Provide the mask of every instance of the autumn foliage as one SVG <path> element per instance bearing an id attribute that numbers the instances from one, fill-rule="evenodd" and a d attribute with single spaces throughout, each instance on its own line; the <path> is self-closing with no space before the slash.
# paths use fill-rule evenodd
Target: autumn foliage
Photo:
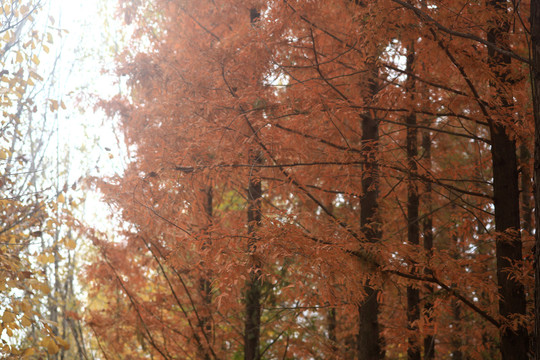
<path id="1" fill-rule="evenodd" d="M 84 275 L 95 303 L 87 320 L 106 358 L 139 359 L 150 355 L 166 359 L 325 359 L 422 358 L 526 359 L 532 328 L 532 208 L 531 163 L 533 123 L 529 89 L 527 3 L 451 1 L 444 2 L 368 1 L 156 1 L 120 3 L 125 23 L 135 28 L 131 44 L 118 61 L 118 71 L 126 80 L 130 92 L 103 105 L 124 133 L 130 161 L 123 175 L 96 182 L 115 212 L 118 227 L 114 235 L 94 230 L 91 234 L 98 253 Z"/>

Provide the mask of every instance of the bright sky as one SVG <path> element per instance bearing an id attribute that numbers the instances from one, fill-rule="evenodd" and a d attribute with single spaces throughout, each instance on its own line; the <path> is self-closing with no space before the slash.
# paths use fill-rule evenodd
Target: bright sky
<path id="1" fill-rule="evenodd" d="M 50 47 L 61 54 L 57 70 L 56 95 L 65 102 L 67 109 L 59 111 L 57 115 L 58 133 L 58 145 L 60 158 L 69 153 L 68 185 L 70 186 L 80 178 L 88 175 L 97 176 L 109 176 L 122 172 L 123 167 L 121 151 L 121 134 L 114 130 L 113 122 L 95 105 L 100 98 L 109 98 L 118 93 L 115 76 L 103 72 L 105 65 L 111 70 L 114 66 L 115 42 L 121 42 L 119 28 L 119 24 L 112 18 L 117 1 L 97 0 L 50 0 L 49 8 L 43 9 L 44 14 L 47 10 L 55 20 L 54 27 L 67 30 L 61 39 L 55 36 L 55 45 Z M 98 194 L 84 193 L 86 202 L 83 220 L 93 225 L 98 225 L 102 228 L 108 212 L 104 210 Z M 51 151 L 56 153 L 56 146 L 52 146 Z"/>
<path id="2" fill-rule="evenodd" d="M 115 23 L 112 19 L 108 20 L 112 15 L 115 2 L 100 0 L 87 1 L 81 0 L 51 0 L 57 7 L 57 13 L 54 17 L 59 19 L 58 26 L 69 31 L 63 38 L 64 45 L 61 56 L 62 65 L 59 72 L 61 87 L 71 103 L 64 115 L 67 119 L 66 123 L 61 126 L 61 139 L 64 139 L 69 148 L 79 147 L 83 145 L 85 129 L 89 137 L 100 136 L 96 144 L 88 143 L 84 147 L 88 150 L 93 150 L 90 154 L 90 170 L 92 174 L 108 175 L 120 171 L 118 161 L 110 161 L 109 152 L 105 148 L 111 149 L 112 153 L 116 158 L 117 141 L 111 127 L 111 121 L 107 120 L 101 110 L 87 107 L 96 103 L 98 97 L 108 98 L 117 93 L 118 89 L 115 85 L 115 78 L 103 73 L 103 67 L 108 66 L 109 70 L 113 68 L 114 42 L 121 39 L 114 39 L 118 34 L 114 27 Z"/>

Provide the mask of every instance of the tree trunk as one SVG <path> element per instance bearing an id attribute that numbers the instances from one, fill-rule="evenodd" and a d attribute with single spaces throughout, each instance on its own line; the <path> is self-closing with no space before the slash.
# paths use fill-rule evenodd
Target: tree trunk
<path id="1" fill-rule="evenodd" d="M 416 115 L 413 109 L 410 114 L 406 117 L 407 132 L 406 141 L 408 173 L 407 215 L 408 243 L 414 246 L 419 246 L 419 203 L 418 188 L 416 180 L 418 147 L 417 146 L 417 140 L 418 132 Z M 408 347 L 407 352 L 409 360 L 421 360 L 420 345 L 418 339 L 418 322 L 420 317 L 419 296 L 419 289 L 410 285 L 407 288 L 407 328 L 409 332 L 408 339 Z M 407 50 L 407 58 L 406 67 L 409 74 L 413 72 L 414 58 L 414 49 L 411 44 Z M 415 81 L 413 77 L 408 76 L 406 87 L 409 99 L 414 100 Z M 414 274 L 416 265 L 413 261 L 410 265 L 411 271 Z"/>
<path id="2" fill-rule="evenodd" d="M 427 333 L 424 338 L 424 360 L 432 360 L 435 356 L 435 339 L 433 333 L 433 321 L 432 317 L 433 311 L 433 299 L 434 291 L 433 287 L 429 282 L 424 285 L 425 297 L 423 308 L 426 324 L 425 326 Z M 433 252 L 433 229 L 432 204 L 431 183 L 426 181 L 424 200 L 426 212 L 423 222 L 423 245 L 428 259 L 426 259 L 428 264 Z M 430 133 L 427 129 L 423 134 L 422 139 L 423 156 L 425 160 L 425 167 L 429 172 L 431 169 L 431 138 Z M 430 270 L 426 268 L 424 272 L 427 276 L 432 275 Z"/>
<path id="3" fill-rule="evenodd" d="M 211 323 L 211 315 L 209 307 L 212 299 L 211 290 L 210 274 L 204 272 L 199 279 L 199 291 L 203 304 L 202 309 L 204 313 L 201 317 L 199 326 L 203 334 L 202 338 L 211 339 L 210 335 L 212 330 Z M 206 219 L 205 230 L 206 234 L 202 248 L 203 251 L 211 245 L 209 237 L 210 231 L 207 230 L 212 226 L 213 218 L 213 206 L 212 208 L 213 198 L 212 187 L 210 186 L 203 190 L 204 194 L 204 212 Z M 207 349 L 200 348 L 201 352 L 203 356 L 204 360 L 210 360 L 210 355 Z"/>
<path id="4" fill-rule="evenodd" d="M 379 133 L 379 121 L 371 113 L 365 113 L 362 120 L 362 145 L 366 164 L 363 169 L 362 182 L 362 191 L 363 195 L 360 201 L 360 225 L 366 240 L 373 243 L 378 242 L 382 236 L 378 211 L 379 178 L 379 166 L 377 160 Z M 384 353 L 381 346 L 380 333 L 378 318 L 379 306 L 377 295 L 378 291 L 367 283 L 365 287 L 366 298 L 359 308 L 359 328 L 357 350 L 359 360 L 371 360 L 384 358 Z M 365 97 L 366 102 L 371 100 L 377 91 L 377 83 L 378 69 L 376 64 L 369 64 L 370 69 L 369 88 Z"/>
<path id="5" fill-rule="evenodd" d="M 246 312 L 244 334 L 244 360 L 258 360 L 260 357 L 260 328 L 262 307 L 261 306 L 262 286 L 260 264 L 255 254 L 256 250 L 257 242 L 256 230 L 259 226 L 261 221 L 261 210 L 262 188 L 260 178 L 257 178 L 257 170 L 254 168 L 250 174 L 247 193 L 248 205 L 247 213 L 248 245 L 248 252 L 250 259 L 250 269 L 245 294 Z M 262 164 L 262 153 L 257 151 L 250 151 L 249 159 L 252 164 Z M 260 18 L 260 13 L 258 9 L 254 8 L 250 8 L 250 23 L 253 24 Z"/>
<path id="6" fill-rule="evenodd" d="M 532 94 L 534 110 L 535 133 L 534 142 L 534 184 L 535 206 L 535 252 L 534 256 L 535 272 L 535 342 L 534 340 L 535 359 L 540 359 L 540 341 L 538 341 L 540 334 L 540 0 L 531 0 L 530 18 L 531 28 L 531 49 L 532 57 L 531 70 Z"/>
<path id="7" fill-rule="evenodd" d="M 513 262 L 518 262 L 522 260 L 522 246 L 520 234 L 519 193 L 516 148 L 515 141 L 508 136 L 506 128 L 500 121 L 492 120 L 490 124 L 490 129 L 492 145 L 491 149 L 493 165 L 493 184 L 495 212 L 495 227 L 498 234 L 496 240 L 497 277 L 499 288 L 499 314 L 508 321 L 516 315 L 526 315 L 526 302 L 524 288 L 509 272 Z M 522 324 L 515 329 L 503 326 L 501 332 L 501 351 L 503 360 L 508 359 L 528 359 L 528 337 L 527 330 Z M 506 49 L 507 38 L 510 26 L 506 16 L 507 4 L 505 0 L 492 0 L 487 4 L 498 13 L 498 20 L 494 22 L 488 32 L 488 41 Z M 488 53 L 489 57 L 489 64 L 499 82 L 508 83 L 508 66 L 511 62 L 511 58 L 490 49 Z M 501 102 L 503 111 L 510 106 L 511 102 L 498 84 L 491 84 L 496 86 Z"/>
<path id="8" fill-rule="evenodd" d="M 452 323 L 453 331 L 451 339 L 450 338 L 452 349 L 451 358 L 457 360 L 463 360 L 463 354 L 461 350 L 462 342 L 462 338 L 463 334 L 461 330 L 461 305 L 456 299 L 452 299 L 451 304 L 453 319 Z"/>
<path id="9" fill-rule="evenodd" d="M 336 332 L 337 323 L 336 318 L 336 308 L 331 307 L 328 311 L 327 318 L 328 334 L 328 338 L 331 342 L 331 346 L 334 352 L 337 350 L 335 345 L 337 341 Z"/>
<path id="10" fill-rule="evenodd" d="M 248 253 L 250 257 L 251 267 L 245 295 L 246 311 L 244 338 L 244 360 L 257 360 L 260 356 L 259 352 L 261 311 L 261 291 L 262 285 L 260 277 L 261 274 L 260 265 L 255 254 L 257 241 L 256 232 L 256 228 L 260 225 L 261 219 L 261 207 L 262 189 L 260 179 L 256 177 L 256 170 L 253 170 L 249 180 L 247 193 L 248 203 L 247 219 L 248 225 Z M 253 152 L 251 156 L 251 164 L 261 163 L 261 156 L 263 155 L 258 152 Z"/>
<path id="11" fill-rule="evenodd" d="M 522 143 L 519 148 L 520 159 L 521 177 L 521 207 L 523 216 L 522 217 L 522 230 L 526 231 L 529 234 L 533 234 L 532 228 L 533 224 L 532 220 L 533 212 L 533 207 L 531 203 L 532 186 L 531 181 L 532 175 L 528 166 L 531 156 L 529 149 L 527 147 L 526 143 Z"/>

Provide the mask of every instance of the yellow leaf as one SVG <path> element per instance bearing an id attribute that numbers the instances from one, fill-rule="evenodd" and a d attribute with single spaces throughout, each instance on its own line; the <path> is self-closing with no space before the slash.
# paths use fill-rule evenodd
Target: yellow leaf
<path id="1" fill-rule="evenodd" d="M 53 339 L 48 339 L 47 344 L 46 342 L 46 347 L 49 354 L 53 355 L 59 352 L 59 348 Z"/>
<path id="2" fill-rule="evenodd" d="M 32 58 L 32 62 L 37 65 L 39 65 L 40 61 L 36 55 L 35 54 Z"/>
<path id="3" fill-rule="evenodd" d="M 58 101 L 54 100 L 50 100 L 51 102 L 50 107 L 51 111 L 55 111 L 59 109 L 58 108 L 59 106 Z"/>
<path id="4" fill-rule="evenodd" d="M 36 258 L 37 261 L 41 264 L 47 264 L 48 262 L 48 257 L 43 254 L 39 254 Z"/>
<path id="5" fill-rule="evenodd" d="M 26 327 L 30 327 L 32 325 L 32 321 L 26 316 L 23 316 L 22 320 L 21 321 L 22 326 Z"/>
<path id="6" fill-rule="evenodd" d="M 65 110 L 66 108 L 66 106 L 64 102 L 62 100 L 60 103 L 61 108 Z"/>
<path id="7" fill-rule="evenodd" d="M 74 239 L 68 238 L 65 243 L 66 248 L 68 248 L 70 250 L 74 250 L 76 247 L 76 243 Z"/>
<path id="8" fill-rule="evenodd" d="M 5 151 L 7 150 L 1 149 L 0 150 L 0 160 L 6 160 L 8 156 L 7 152 Z"/>
<path id="9" fill-rule="evenodd" d="M 47 42 L 52 43 L 53 43 L 53 38 L 51 33 L 49 31 L 47 34 Z"/>
<path id="10" fill-rule="evenodd" d="M 25 298 L 21 303 L 21 307 L 24 313 L 28 316 L 30 313 L 31 315 L 32 306 L 27 301 L 29 300 Z"/>
<path id="11" fill-rule="evenodd" d="M 60 193 L 57 198 L 57 202 L 60 203 L 65 203 L 65 198 L 63 194 L 61 193 Z"/>
<path id="12" fill-rule="evenodd" d="M 15 320 L 15 315 L 11 312 L 6 310 L 3 315 L 2 318 L 2 322 L 5 324 L 10 324 L 14 322 Z"/>
<path id="13" fill-rule="evenodd" d="M 35 354 L 35 349 L 33 348 L 30 348 L 26 349 L 22 355 L 24 356 L 22 357 L 27 357 L 31 356 Z"/>
<path id="14" fill-rule="evenodd" d="M 22 63 L 24 59 L 21 52 L 19 50 L 16 54 L 16 62 L 18 63 Z"/>
<path id="15" fill-rule="evenodd" d="M 29 71 L 30 76 L 40 81 L 44 79 L 38 74 L 34 71 L 32 70 Z"/>
<path id="16" fill-rule="evenodd" d="M 45 294 L 45 295 L 50 293 L 50 288 L 45 284 L 41 284 L 36 288 L 39 290 Z"/>
<path id="17" fill-rule="evenodd" d="M 70 346 L 68 342 L 67 342 L 63 339 L 60 337 L 56 337 L 56 339 L 59 345 L 65 349 L 69 349 Z"/>
<path id="18" fill-rule="evenodd" d="M 42 46 L 43 50 L 47 53 L 49 53 L 49 47 L 43 44 Z"/>

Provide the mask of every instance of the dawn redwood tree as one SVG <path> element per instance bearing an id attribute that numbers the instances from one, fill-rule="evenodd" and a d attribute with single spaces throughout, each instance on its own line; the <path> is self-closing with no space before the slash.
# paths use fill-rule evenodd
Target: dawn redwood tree
<path id="1" fill-rule="evenodd" d="M 407 202 L 407 230 L 408 228 L 407 240 L 410 244 L 416 246 L 420 244 L 420 229 L 419 214 L 420 200 L 417 180 L 418 162 L 418 138 L 417 117 L 416 113 L 412 112 L 406 116 L 407 133 L 406 138 L 407 162 L 408 167 Z M 421 349 L 417 331 L 420 314 L 420 294 L 418 285 L 410 286 L 407 287 L 407 313 L 408 329 L 410 332 L 408 341 L 409 345 L 407 352 L 410 360 L 421 360 Z M 414 63 L 414 44 L 407 45 L 406 71 L 410 74 L 413 73 Z M 407 94 L 413 98 L 410 100 L 414 102 L 415 79 L 408 74 L 406 88 Z M 416 273 L 414 261 L 411 265 L 411 272 Z"/>
<path id="2" fill-rule="evenodd" d="M 476 71 L 467 64 L 448 43 L 442 40 L 449 29 L 439 22 L 442 18 L 433 21 L 436 10 L 428 14 L 426 8 L 420 9 L 409 4 L 402 4 L 416 13 L 427 25 L 436 23 L 432 32 L 434 38 L 458 72 L 474 97 L 482 116 L 486 119 L 490 132 L 490 140 L 493 169 L 493 195 L 495 211 L 495 230 L 498 234 L 496 252 L 499 289 L 499 312 L 505 322 L 501 327 L 501 352 L 503 358 L 527 358 L 528 336 L 523 317 L 526 313 L 525 302 L 526 301 L 523 283 L 514 275 L 515 265 L 522 263 L 522 245 L 519 232 L 520 226 L 518 179 L 518 170 L 516 158 L 515 131 L 511 110 L 517 105 L 510 100 L 513 90 L 509 90 L 515 85 L 519 75 L 511 74 L 512 54 L 506 50 L 510 48 L 508 41 L 511 19 L 505 2 L 494 1 L 487 4 L 487 15 L 484 26 L 487 32 L 487 50 L 488 56 L 486 60 L 490 70 Z M 482 71 L 490 75 L 488 83 L 493 90 L 490 95 L 482 94 L 482 84 L 478 81 Z M 476 36 L 477 41 L 483 41 L 481 37 Z M 507 324 L 516 319 L 512 326 Z M 476 35 L 468 34 L 472 39 Z M 520 45 L 512 44 L 515 48 Z"/>
<path id="3" fill-rule="evenodd" d="M 427 282 L 424 286 L 424 299 L 423 308 L 426 330 L 424 337 L 424 359 L 430 360 L 435 358 L 435 341 L 433 325 L 434 321 L 433 316 L 433 308 L 434 286 Z M 424 218 L 422 222 L 423 242 L 423 246 L 427 257 L 426 261 L 429 265 L 433 252 L 433 218 L 432 214 L 433 208 L 432 203 L 431 182 L 425 182 L 424 187 L 423 201 L 425 210 Z M 429 131 L 424 130 L 422 133 L 422 149 L 425 169 L 432 172 L 431 145 L 431 135 Z M 431 270 L 427 267 L 423 270 L 426 275 L 431 275 Z M 429 121 L 427 125 L 429 126 Z"/>
<path id="4" fill-rule="evenodd" d="M 492 160 L 493 164 L 493 192 L 495 212 L 495 230 L 499 233 L 496 240 L 497 274 L 499 289 L 499 314 L 507 319 L 519 315 L 526 315 L 526 300 L 524 286 L 508 272 L 514 263 L 522 261 L 522 245 L 520 235 L 520 216 L 517 153 L 515 141 L 508 132 L 509 122 L 509 113 L 505 111 L 511 107 L 510 94 L 504 91 L 503 87 L 512 81 L 509 74 L 511 62 L 510 56 L 501 54 L 492 49 L 488 49 L 488 62 L 495 76 L 495 80 L 491 82 L 499 98 L 494 103 L 498 105 L 498 115 L 494 110 L 493 115 L 486 115 L 490 127 Z M 503 359 L 528 359 L 529 338 L 525 324 L 521 323 L 515 329 L 504 327 L 501 334 L 501 351 Z M 494 0 L 488 3 L 488 8 L 494 13 L 492 22 L 489 26 L 487 37 L 488 41 L 503 48 L 508 48 L 507 36 L 510 30 L 510 20 L 507 16 L 507 5 L 504 1 Z"/>
<path id="5" fill-rule="evenodd" d="M 87 272 L 97 297 L 109 299 L 93 309 L 90 321 L 106 352 L 120 351 L 126 356 L 143 356 L 211 358 L 351 358 L 400 358 L 410 351 L 412 358 L 443 358 L 459 354 L 467 358 L 488 357 L 500 331 L 503 357 L 508 358 L 508 338 L 517 334 L 516 344 L 523 340 L 527 319 L 521 309 L 498 309 L 496 305 L 521 301 L 528 292 L 497 295 L 496 274 L 503 285 L 525 290 L 530 278 L 526 276 L 529 266 L 517 252 L 510 263 L 505 257 L 505 236 L 512 235 L 518 248 L 519 211 L 514 233 L 501 233 L 500 200 L 516 201 L 511 191 L 502 195 L 499 156 L 512 156 L 512 142 L 528 132 L 527 123 L 514 121 L 516 114 L 528 115 L 524 67 L 514 66 L 526 46 L 523 26 L 516 20 L 510 44 L 485 38 L 500 18 L 517 15 L 478 3 L 455 1 L 445 4 L 393 0 L 372 2 L 281 1 L 244 3 L 233 0 L 189 2 L 155 0 L 146 4 L 123 3 L 125 15 L 138 27 L 130 50 L 121 61 L 121 72 L 129 77 L 130 95 L 109 103 L 106 108 L 118 116 L 133 158 L 125 174 L 101 186 L 120 216 L 124 230 L 115 241 L 104 241 L 102 234 L 95 237 L 101 256 Z M 418 154 L 418 130 L 424 131 L 423 152 Z M 247 20 L 255 8 L 260 15 L 254 24 Z M 518 175 L 516 162 L 505 173 Z M 506 64 L 498 53 L 517 59 Z M 411 295 L 408 309 L 405 288 Z M 459 344 L 448 340 L 460 336 Z"/>
<path id="6" fill-rule="evenodd" d="M 534 349 L 535 359 L 540 359 L 540 343 L 538 340 L 540 337 L 540 265 L 540 227 L 540 186 L 537 185 L 540 183 L 540 3 L 536 0 L 531 0 L 530 7 L 531 50 L 530 62 L 531 76 L 531 89 L 533 104 L 534 128 L 534 169 L 533 174 L 534 178 L 535 216 L 535 250 L 534 254 L 535 270 L 535 283 L 534 292 L 535 296 L 534 311 L 535 317 L 534 324 Z"/>
<path id="7" fill-rule="evenodd" d="M 262 215 L 261 211 L 262 193 L 262 186 L 261 179 L 257 176 L 259 172 L 256 168 L 250 175 L 248 182 L 247 193 L 247 218 L 248 238 L 247 251 L 250 256 L 250 267 L 248 277 L 246 284 L 245 296 L 246 308 L 244 334 L 244 360 L 258 360 L 260 357 L 260 342 L 261 320 L 262 311 L 261 304 L 262 280 L 261 265 L 255 254 L 258 242 L 257 235 L 257 228 L 261 225 Z M 255 149 L 249 149 L 249 162 L 255 166 L 263 163 L 264 157 L 263 153 L 259 150 Z M 255 26 L 260 17 L 259 11 L 255 8 L 249 8 L 250 23 Z M 234 91 L 232 95 L 237 95 Z M 255 131 L 252 136 L 256 136 Z"/>

